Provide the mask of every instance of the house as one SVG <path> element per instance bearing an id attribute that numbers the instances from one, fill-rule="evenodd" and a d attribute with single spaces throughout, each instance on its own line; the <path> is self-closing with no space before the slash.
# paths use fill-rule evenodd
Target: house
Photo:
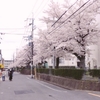
<path id="1" fill-rule="evenodd" d="M 59 67 L 77 67 L 77 58 L 73 55 L 70 56 L 72 57 L 59 57 Z M 46 61 L 48 62 L 48 66 L 50 66 L 55 67 L 56 63 L 56 60 L 55 62 L 55 66 L 54 63 L 54 58 L 52 56 L 51 58 L 47 58 Z"/>
<path id="2" fill-rule="evenodd" d="M 88 54 L 86 54 L 85 65 L 86 69 L 100 69 L 100 43 L 97 45 L 92 45 L 87 47 L 90 49 L 90 53 Z M 70 57 L 60 57 L 59 60 L 59 67 L 70 66 L 75 66 L 77 69 L 77 62 L 79 62 L 75 56 L 73 55 Z M 55 66 L 53 62 L 54 62 L 54 58 L 52 56 L 51 58 L 47 58 L 46 61 L 48 62 L 48 66 L 50 66 L 54 67 Z"/>

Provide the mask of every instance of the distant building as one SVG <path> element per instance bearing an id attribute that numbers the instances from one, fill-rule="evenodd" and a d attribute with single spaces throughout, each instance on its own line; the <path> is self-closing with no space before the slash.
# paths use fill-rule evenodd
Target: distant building
<path id="1" fill-rule="evenodd" d="M 4 60 L 4 66 L 6 70 L 10 64 L 13 63 L 13 60 Z"/>

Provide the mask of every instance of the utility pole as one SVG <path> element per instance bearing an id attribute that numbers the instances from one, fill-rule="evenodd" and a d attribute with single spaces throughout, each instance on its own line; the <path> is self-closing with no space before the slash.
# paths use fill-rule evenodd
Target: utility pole
<path id="1" fill-rule="evenodd" d="M 32 18 L 27 18 L 28 21 L 28 19 L 32 21 L 31 22 L 30 21 L 29 26 L 31 26 L 31 35 L 25 38 L 28 38 L 29 41 L 30 39 L 29 46 L 31 46 L 31 60 L 30 64 L 31 68 L 31 78 L 33 78 L 33 67 L 34 63 L 33 59 L 34 53 L 34 42 L 33 44 L 34 36 L 34 20 L 33 15 L 32 13 Z M 25 19 L 25 21 L 26 21 L 26 20 Z"/>
<path id="2" fill-rule="evenodd" d="M 55 47 L 54 45 L 53 52 L 53 70 L 55 67 Z"/>
<path id="3" fill-rule="evenodd" d="M 33 34 L 34 28 L 33 30 L 34 24 L 34 19 L 32 18 L 31 20 L 33 21 L 28 25 L 32 25 L 31 38 L 31 54 L 32 52 L 31 56 L 32 54 L 31 59 L 31 64 L 30 62 L 31 70 L 31 78 L 33 78 L 33 64 L 34 60 L 33 62 L 34 50 L 33 51 L 34 46 L 33 42 L 34 36 L 34 32 Z"/>
<path id="4" fill-rule="evenodd" d="M 33 78 L 33 63 L 34 65 L 33 61 L 34 63 L 33 58 L 34 54 L 33 47 L 34 49 L 33 38 L 34 40 L 33 33 L 34 35 L 33 31 L 34 23 L 34 19 L 32 17 L 32 34 L 31 32 L 32 38 L 32 59 L 31 64 L 32 62 L 31 71 L 31 78 Z"/>

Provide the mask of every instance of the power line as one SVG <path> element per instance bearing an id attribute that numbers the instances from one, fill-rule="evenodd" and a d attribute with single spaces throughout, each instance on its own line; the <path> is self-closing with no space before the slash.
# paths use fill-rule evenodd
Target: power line
<path id="1" fill-rule="evenodd" d="M 81 11 L 72 18 L 72 19 L 81 13 L 88 8 L 95 2 L 98 0 L 96 0 L 94 1 Z"/>
<path id="2" fill-rule="evenodd" d="M 49 34 L 56 30 L 58 28 L 62 25 L 69 19 L 76 13 L 89 2 L 91 0 L 89 0 L 86 2 L 80 7 L 72 14 L 59 25 L 56 27 L 50 32 L 49 33 Z"/>
<path id="3" fill-rule="evenodd" d="M 0 30 L 21 30 L 25 28 L 23 28 L 0 28 Z"/>
<path id="4" fill-rule="evenodd" d="M 38 0 L 36 0 L 31 11 L 32 13 L 33 11 L 33 10 L 38 2 Z M 29 17 L 31 13 L 30 13 L 27 18 Z"/>
<path id="5" fill-rule="evenodd" d="M 31 32 L 31 28 L 29 27 L 29 25 L 27 26 L 27 24 L 31 23 L 28 21 L 28 17 L 27 20 L 24 20 L 27 21 L 25 26 L 26 28 L 25 28 L 26 30 L 25 30 L 25 33 L 24 36 L 26 35 L 28 35 L 28 36 L 32 34 L 28 33 Z M 23 44 L 23 42 L 25 42 L 25 38 L 23 36 L 21 41 L 19 47 L 21 47 L 22 44 Z M 27 26 L 27 27 L 26 26 Z M 27 40 L 26 40 L 27 41 Z"/>
<path id="6" fill-rule="evenodd" d="M 33 10 L 38 2 L 40 0 L 36 0 L 32 9 L 32 13 L 33 11 Z M 26 34 L 28 30 L 32 30 L 28 28 L 30 27 L 28 26 L 29 27 L 25 29 L 27 29 L 26 32 Z M 21 42 L 20 46 L 21 45 L 23 41 L 23 37 Z M 30 13 L 28 17 L 26 18 L 30 18 L 29 17 L 31 13 Z M 28 21 L 27 23 L 29 23 Z M 26 23 L 26 25 L 27 25 L 27 24 Z"/>
<path id="7" fill-rule="evenodd" d="M 40 5 L 36 11 L 37 12 L 45 0 L 40 3 Z M 37 2 L 35 2 L 35 6 L 33 8 L 35 8 L 36 4 L 39 1 L 37 0 Z M 43 7 L 47 4 L 48 0 Z M 29 29 L 28 27 L 27 29 Z M 33 10 L 33 9 L 32 9 Z M 42 10 L 42 9 L 41 9 Z M 37 15 L 37 14 L 36 14 Z M 37 17 L 37 16 L 36 16 Z"/>
<path id="8" fill-rule="evenodd" d="M 43 6 L 41 10 L 37 13 L 35 17 L 37 17 L 40 11 L 41 12 L 43 9 L 47 4 L 49 0 L 47 0 L 47 1 Z M 39 7 L 40 9 L 41 4 Z"/>
<path id="9" fill-rule="evenodd" d="M 65 22 L 66 21 L 70 18 L 76 13 L 89 2 L 91 0 L 89 0 L 85 3 L 79 8 L 71 15 L 65 20 L 64 19 L 64 22 L 62 24 L 65 23 Z"/>
<path id="10" fill-rule="evenodd" d="M 65 21 L 66 21 L 70 18 L 76 13 L 90 1 L 91 0 L 89 0 L 86 2 L 80 7 L 71 15 L 62 23 L 60 25 L 50 32 L 48 33 L 51 33 L 61 25 L 65 23 Z M 78 0 L 77 0 L 73 5 L 69 7 L 69 9 L 63 13 L 59 18 L 60 19 L 70 8 L 74 6 Z M 49 42 L 45 35 L 43 34 L 48 42 Z M 91 6 L 93 4 L 92 2 Z M 84 11 L 86 9 L 85 7 Z M 56 23 L 55 21 L 54 25 Z M 82 9 L 82 11 L 83 11 L 83 10 Z M 53 25 L 52 24 L 52 26 L 53 26 Z"/>
<path id="11" fill-rule="evenodd" d="M 3 32 L 5 33 L 0 32 L 1 35 L 9 34 L 10 35 L 24 35 L 26 34 L 18 33 L 7 33 Z"/>
<path id="12" fill-rule="evenodd" d="M 76 4 L 78 0 L 73 4 L 61 15 L 51 26 L 54 26 L 63 16 L 64 15 L 69 11 L 67 10 L 69 10 Z"/>

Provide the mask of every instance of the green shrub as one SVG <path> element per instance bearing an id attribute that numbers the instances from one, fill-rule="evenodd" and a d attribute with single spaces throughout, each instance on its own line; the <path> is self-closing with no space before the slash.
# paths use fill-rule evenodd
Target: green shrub
<path id="1" fill-rule="evenodd" d="M 89 70 L 90 75 L 93 77 L 100 77 L 100 69 L 93 69 Z"/>
<path id="2" fill-rule="evenodd" d="M 47 69 L 43 68 L 45 69 L 41 68 L 36 70 L 38 71 L 36 72 L 40 73 L 51 74 L 56 76 L 67 77 L 68 77 L 80 80 L 81 78 L 82 80 L 82 77 L 85 71 L 82 69 Z"/>
<path id="3" fill-rule="evenodd" d="M 43 68 L 38 68 L 36 69 L 38 73 L 42 73 L 49 74 L 49 69 Z"/>

